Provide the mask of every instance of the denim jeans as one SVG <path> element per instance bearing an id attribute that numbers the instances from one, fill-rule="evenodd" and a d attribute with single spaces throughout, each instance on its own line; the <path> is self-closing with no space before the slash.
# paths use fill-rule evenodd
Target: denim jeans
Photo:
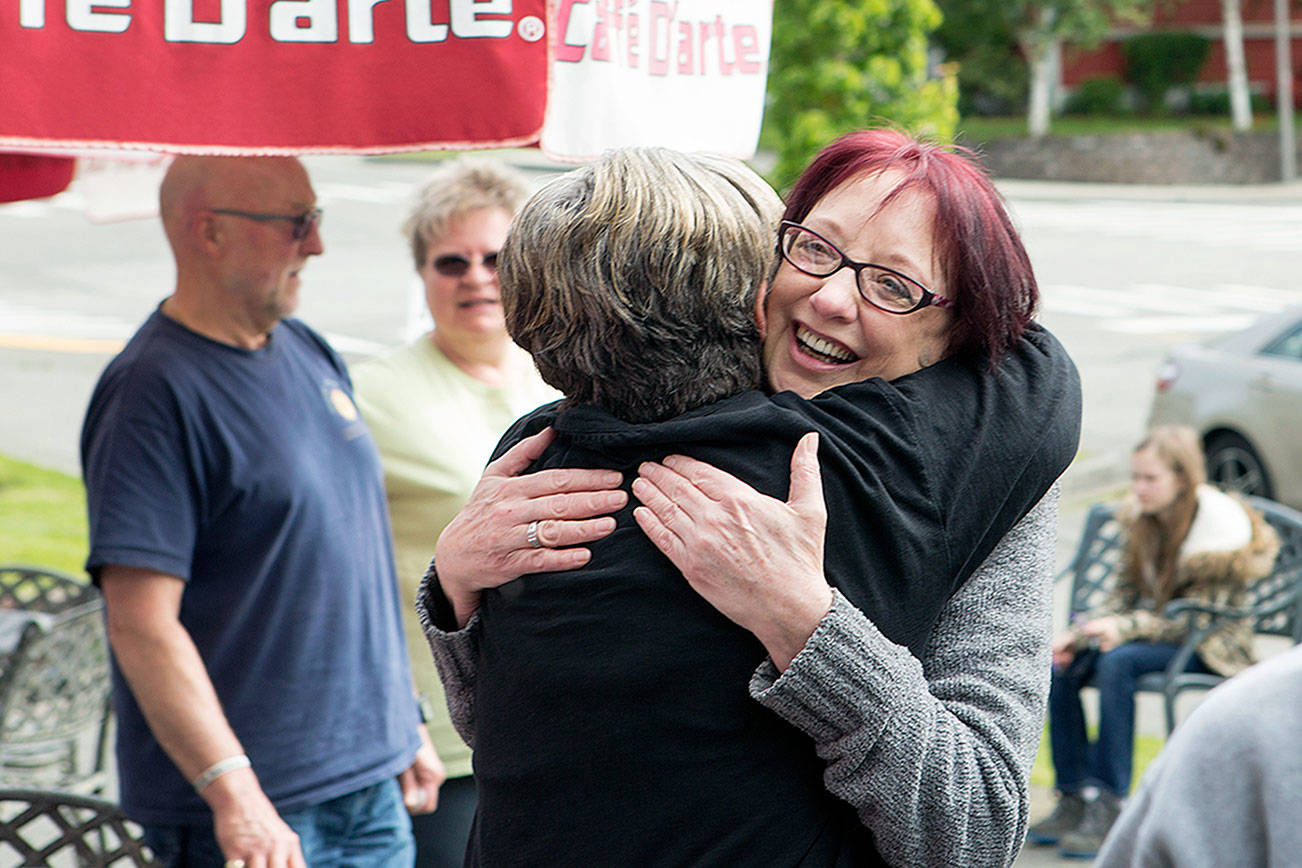
<path id="1" fill-rule="evenodd" d="M 408 868 L 414 863 L 414 848 L 409 820 L 396 779 L 392 779 L 308 808 L 281 814 L 282 818 L 298 835 L 306 863 L 313 868 Z M 162 864 L 174 868 L 222 868 L 225 862 L 210 824 L 205 826 L 145 826 L 145 841 Z"/>
<path id="2" fill-rule="evenodd" d="M 1049 698 L 1049 735 L 1057 788 L 1064 793 L 1077 793 L 1087 785 L 1094 785 L 1119 798 L 1128 795 L 1132 773 L 1136 685 L 1140 675 L 1165 669 L 1178 650 L 1175 644 L 1137 641 L 1123 644 L 1108 652 L 1089 650 L 1080 652 L 1068 667 L 1053 672 Z M 1099 694 L 1099 724 L 1097 742 L 1089 743 L 1080 691 L 1085 686 L 1097 687 Z M 1185 671 L 1209 672 L 1195 654 Z"/>

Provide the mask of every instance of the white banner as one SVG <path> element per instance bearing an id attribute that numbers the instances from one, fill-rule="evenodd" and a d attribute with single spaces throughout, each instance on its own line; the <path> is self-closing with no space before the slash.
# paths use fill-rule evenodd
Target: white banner
<path id="1" fill-rule="evenodd" d="M 554 51 L 547 108 L 540 143 L 545 154 L 562 160 L 593 159 L 609 148 L 630 145 L 660 145 L 686 151 L 709 151 L 748 159 L 755 154 L 763 111 L 772 25 L 772 0 L 556 0 L 553 22 Z"/>

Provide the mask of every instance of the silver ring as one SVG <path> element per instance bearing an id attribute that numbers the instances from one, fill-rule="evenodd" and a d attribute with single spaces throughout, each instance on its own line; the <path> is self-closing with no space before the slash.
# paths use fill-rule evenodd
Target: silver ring
<path id="1" fill-rule="evenodd" d="M 535 549 L 543 547 L 543 543 L 539 540 L 538 531 L 540 522 L 535 520 L 530 522 L 527 528 L 527 541 L 530 547 Z"/>
<path id="2" fill-rule="evenodd" d="M 245 868 L 246 862 L 242 859 L 236 858 L 227 860 L 224 864 L 224 868 Z"/>

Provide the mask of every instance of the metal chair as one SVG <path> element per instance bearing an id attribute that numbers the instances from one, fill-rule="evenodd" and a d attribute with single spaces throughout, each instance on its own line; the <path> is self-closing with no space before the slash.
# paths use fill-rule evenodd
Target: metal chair
<path id="1" fill-rule="evenodd" d="M 95 798 L 38 790 L 0 790 L 0 866 L 153 866 L 158 864 L 142 842 L 140 829 L 125 816 L 115 804 Z"/>
<path id="2" fill-rule="evenodd" d="M 1184 616 L 1191 626 L 1179 650 L 1164 671 L 1145 674 L 1138 681 L 1138 690 L 1162 695 L 1167 735 L 1176 727 L 1176 703 L 1180 694 L 1189 690 L 1209 690 L 1224 680 L 1223 676 L 1183 671 L 1203 639 L 1229 622 L 1246 619 L 1252 622 L 1254 636 L 1281 636 L 1296 644 L 1302 642 L 1302 513 L 1281 504 L 1258 497 L 1246 497 L 1247 502 L 1260 512 L 1278 533 L 1282 544 L 1272 571 L 1249 587 L 1242 607 L 1216 607 L 1190 598 L 1173 600 L 1163 610 L 1168 617 Z M 1058 579 L 1071 577 L 1069 611 L 1072 616 L 1082 615 L 1101 606 L 1110 587 L 1110 580 L 1120 554 L 1121 531 L 1110 506 L 1099 504 L 1089 509 L 1079 548 Z"/>
<path id="3" fill-rule="evenodd" d="M 103 604 L 96 589 L 65 574 L 39 567 L 3 564 L 0 568 L 0 613 L 10 620 L 26 617 L 15 646 L 0 655 L 0 786 L 66 790 L 88 794 L 103 792 L 108 779 L 106 771 L 109 681 L 106 644 L 101 614 Z M 89 740 L 94 738 L 90 759 L 86 758 Z"/>

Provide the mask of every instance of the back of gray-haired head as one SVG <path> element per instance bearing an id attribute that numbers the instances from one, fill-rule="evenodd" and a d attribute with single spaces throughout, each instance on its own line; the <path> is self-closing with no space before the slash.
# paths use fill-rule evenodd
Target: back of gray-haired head
<path id="1" fill-rule="evenodd" d="M 533 195 L 515 220 L 499 260 L 501 289 L 508 331 L 532 355 L 544 379 L 575 403 L 592 403 L 625 420 L 643 422 L 668 418 L 760 385 L 759 334 L 754 322 L 754 300 L 767 281 L 774 255 L 774 232 L 782 204 L 771 188 L 742 163 L 724 157 L 685 154 L 665 149 L 626 148 L 609 153 L 599 161 L 563 176 Z"/>
<path id="2" fill-rule="evenodd" d="M 483 209 L 498 208 L 513 216 L 529 195 L 529 187 L 523 175 L 512 167 L 492 159 L 481 157 L 456 157 L 439 165 L 419 191 L 411 211 L 403 226 L 418 271 L 424 266 L 429 246 L 446 232 L 452 222 L 468 214 Z"/>

